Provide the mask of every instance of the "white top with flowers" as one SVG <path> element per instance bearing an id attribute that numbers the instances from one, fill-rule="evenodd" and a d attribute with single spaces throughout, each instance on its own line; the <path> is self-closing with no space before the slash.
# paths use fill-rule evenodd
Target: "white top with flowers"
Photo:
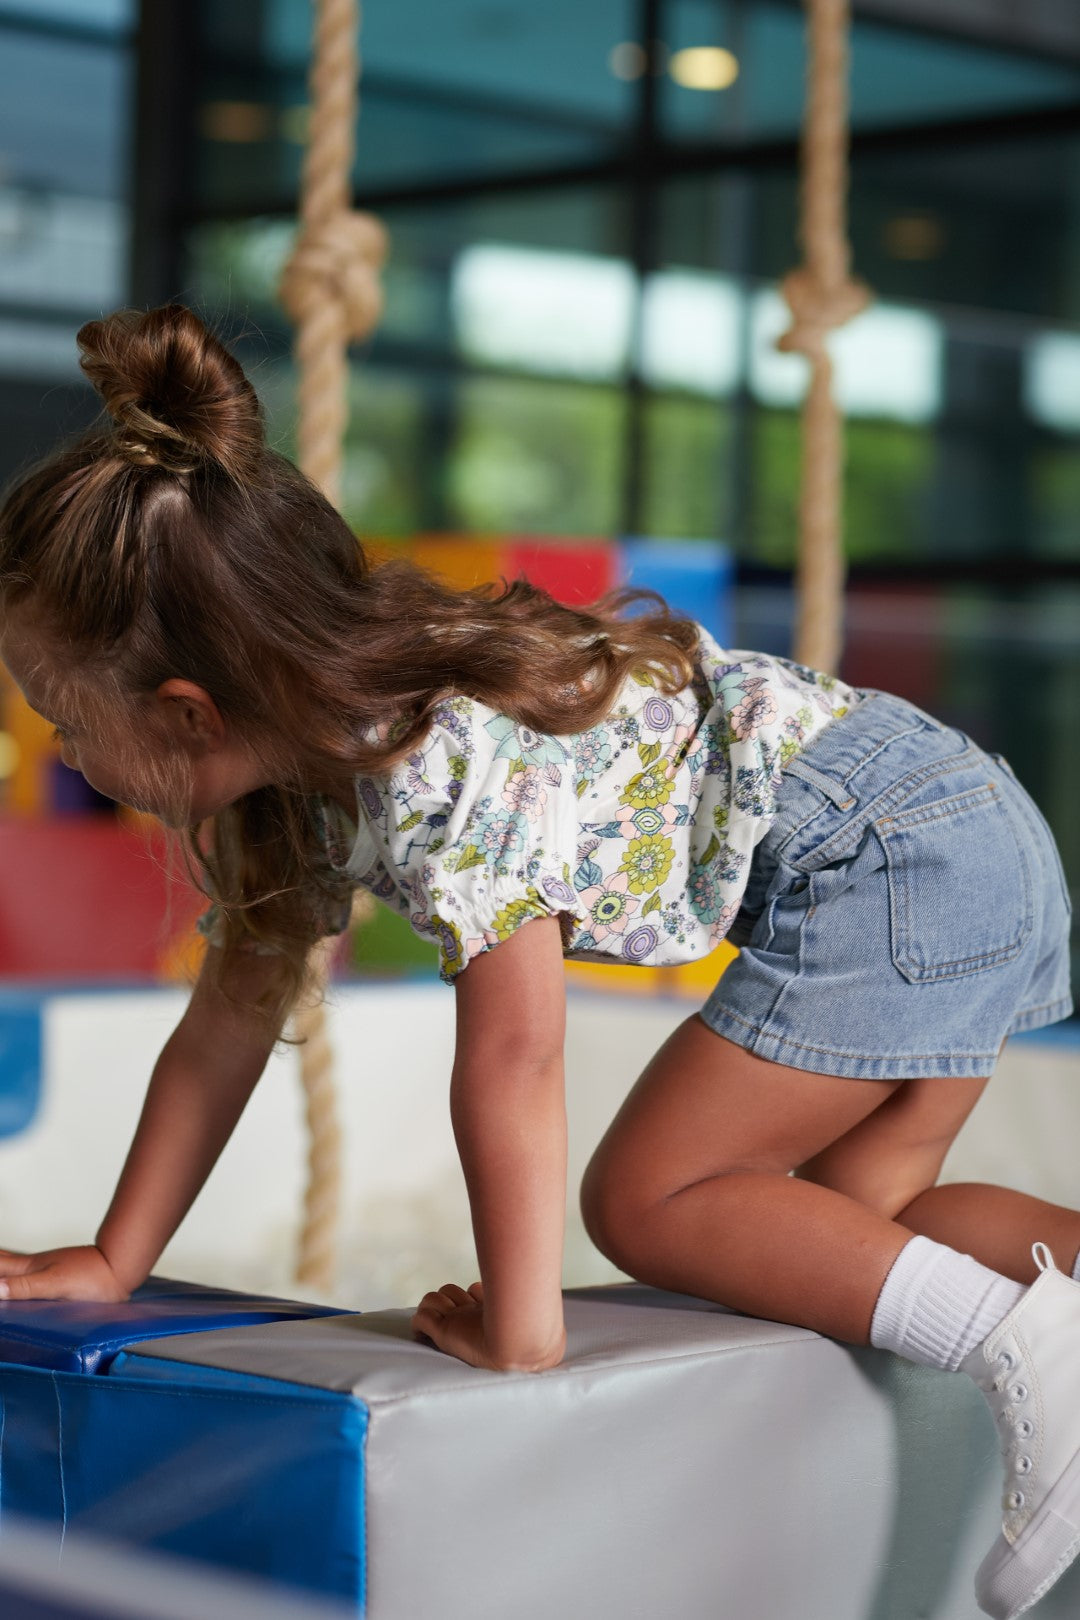
<path id="1" fill-rule="evenodd" d="M 782 766 L 815 734 L 862 699 L 863 691 L 785 659 L 752 652 L 723 650 L 703 627 L 693 683 L 674 696 L 663 696 L 646 672 L 627 678 L 610 717 L 584 732 L 559 736 L 540 734 L 471 698 L 456 695 L 439 704 L 424 745 L 386 775 L 356 777 L 357 826 L 329 800 L 319 810 L 331 863 L 408 918 L 415 931 L 440 943 L 440 977 L 447 982 L 532 917 L 558 914 L 565 957 L 647 965 L 676 964 L 705 955 L 725 936 L 739 909 L 753 851 L 771 826 Z"/>

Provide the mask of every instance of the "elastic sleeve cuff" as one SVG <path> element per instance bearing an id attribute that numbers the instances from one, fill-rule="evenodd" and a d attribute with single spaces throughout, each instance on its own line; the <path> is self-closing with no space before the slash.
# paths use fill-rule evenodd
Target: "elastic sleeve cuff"
<path id="1" fill-rule="evenodd" d="M 582 920 L 578 897 L 565 875 L 540 874 L 534 883 L 500 885 L 490 893 L 491 909 L 482 920 L 459 914 L 452 918 L 434 914 L 427 929 L 437 940 L 440 950 L 439 976 L 444 983 L 451 984 L 476 956 L 483 954 L 511 936 L 526 922 L 537 917 L 558 915 L 563 948 L 568 948 L 574 925 Z"/>

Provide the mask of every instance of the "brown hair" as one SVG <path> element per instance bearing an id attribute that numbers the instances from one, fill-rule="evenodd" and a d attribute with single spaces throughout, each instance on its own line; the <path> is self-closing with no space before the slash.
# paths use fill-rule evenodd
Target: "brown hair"
<path id="1" fill-rule="evenodd" d="M 148 311 L 122 310 L 78 330 L 82 368 L 101 394 L 111 420 L 18 476 L 0 502 L 0 606 L 28 603 L 64 655 L 57 682 L 81 718 L 114 746 L 126 738 L 129 770 L 151 774 L 160 793 L 164 766 L 137 748 L 149 696 L 169 677 L 187 678 L 207 690 L 238 739 L 253 748 L 276 784 L 248 794 L 188 835 L 191 857 L 223 913 L 224 951 L 212 954 L 221 968 L 231 952 L 258 943 L 278 953 L 282 970 L 270 1014 L 279 1024 L 305 982 L 305 960 L 343 894 L 319 843 L 310 797 L 347 772 L 382 773 L 419 748 L 438 702 L 455 692 L 473 697 L 542 732 L 564 734 L 586 729 L 607 716 L 628 673 L 648 669 L 669 694 L 691 682 L 698 631 L 653 592 L 617 589 L 587 608 L 566 607 L 522 578 L 458 592 L 400 558 L 374 565 L 340 515 L 310 480 L 266 442 L 260 403 L 239 363 L 194 312 L 176 303 Z M 389 728 L 386 742 L 365 742 L 360 734 L 378 722 Z M 174 761 L 169 791 L 183 802 L 184 784 Z M 627 619 L 621 611 L 644 600 L 653 610 Z"/>

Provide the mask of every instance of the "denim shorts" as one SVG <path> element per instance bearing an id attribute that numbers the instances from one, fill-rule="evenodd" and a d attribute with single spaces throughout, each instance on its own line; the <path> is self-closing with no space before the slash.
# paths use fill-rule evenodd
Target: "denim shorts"
<path id="1" fill-rule="evenodd" d="M 754 852 L 743 903 L 727 938 L 740 948 L 700 1012 L 708 1026 L 756 1055 L 798 1069 L 858 1079 L 989 1076 L 1006 1036 L 1062 1019 L 1071 1013 L 1069 950 L 1071 906 L 1061 861 L 1047 823 L 1002 756 L 985 752 L 963 732 L 942 724 L 904 699 L 870 688 L 860 702 L 813 737 L 782 771 L 774 822 Z"/>

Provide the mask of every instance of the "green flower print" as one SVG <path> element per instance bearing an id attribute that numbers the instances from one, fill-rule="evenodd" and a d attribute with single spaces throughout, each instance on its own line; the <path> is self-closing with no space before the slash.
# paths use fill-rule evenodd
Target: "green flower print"
<path id="1" fill-rule="evenodd" d="M 674 858 L 674 851 L 671 839 L 657 834 L 631 840 L 619 869 L 627 873 L 630 891 L 637 894 L 657 889 L 667 876 Z"/>
<path id="2" fill-rule="evenodd" d="M 620 803 L 637 809 L 654 808 L 665 803 L 670 797 L 675 783 L 665 775 L 664 764 L 658 761 L 630 779 L 620 796 Z"/>
<path id="3" fill-rule="evenodd" d="M 535 889 L 530 888 L 526 896 L 511 902 L 497 912 L 491 926 L 500 941 L 506 940 L 526 921 L 534 917 L 547 914 L 547 909 L 540 900 Z"/>

